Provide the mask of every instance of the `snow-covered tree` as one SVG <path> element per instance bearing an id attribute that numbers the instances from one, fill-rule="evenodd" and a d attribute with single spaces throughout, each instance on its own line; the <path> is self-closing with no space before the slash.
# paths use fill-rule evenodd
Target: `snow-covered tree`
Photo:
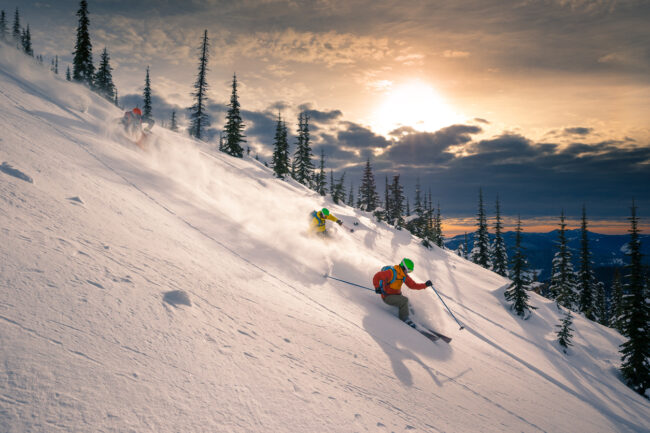
<path id="1" fill-rule="evenodd" d="M 617 330 L 622 333 L 623 331 L 624 303 L 623 285 L 622 285 L 620 273 L 617 268 L 614 274 L 611 291 L 611 304 L 609 312 L 609 326 Z"/>
<path id="2" fill-rule="evenodd" d="M 558 308 L 562 306 L 570 310 L 574 309 L 576 304 L 577 298 L 576 276 L 572 262 L 572 255 L 567 243 L 566 232 L 566 223 L 564 210 L 561 211 L 557 245 L 558 249 L 553 258 L 550 284 L 548 289 L 552 298 L 555 299 Z"/>
<path id="3" fill-rule="evenodd" d="M 237 87 L 237 80 L 236 75 L 233 75 L 231 98 L 228 106 L 229 108 L 226 117 L 226 123 L 224 130 L 226 137 L 224 147 L 224 152 L 229 154 L 229 155 L 241 158 L 243 157 L 243 148 L 242 144 L 246 142 L 244 133 L 244 125 L 240 111 L 240 104 L 238 100 Z"/>
<path id="4" fill-rule="evenodd" d="M 489 240 L 487 220 L 484 208 L 482 189 L 479 189 L 479 204 L 477 216 L 477 230 L 474 239 L 474 244 L 471 253 L 471 260 L 475 263 L 487 269 L 491 268 L 489 249 Z"/>
<path id="5" fill-rule="evenodd" d="M 570 341 L 573 337 L 572 331 L 573 331 L 572 327 L 573 321 L 571 310 L 567 309 L 566 314 L 559 325 L 556 325 L 556 327 L 560 328 L 557 333 L 558 342 L 563 348 L 563 352 L 567 354 L 568 347 L 574 344 Z"/>
<path id="6" fill-rule="evenodd" d="M 20 15 L 19 10 L 20 9 L 16 8 L 14 16 L 14 20 L 12 30 L 12 36 L 14 43 L 18 49 L 21 46 L 22 42 L 22 35 L 20 21 Z"/>
<path id="7" fill-rule="evenodd" d="M 208 31 L 204 29 L 204 36 L 199 50 L 200 54 L 197 79 L 194 85 L 195 92 L 191 93 L 195 101 L 193 106 L 189 109 L 191 122 L 190 120 L 189 134 L 194 137 L 200 140 L 204 138 L 204 132 L 205 128 L 209 127 L 210 123 L 206 109 L 208 97 L 207 96 L 208 85 L 206 79 L 208 69 L 209 49 Z"/>
<path id="8" fill-rule="evenodd" d="M 644 395 L 646 390 L 650 387 L 650 301 L 645 279 L 643 273 L 641 247 L 639 236 L 638 219 L 636 213 L 637 207 L 633 201 L 631 209 L 630 228 L 630 240 L 627 254 L 631 263 L 627 266 L 626 284 L 624 291 L 624 312 L 622 318 L 623 334 L 629 339 L 619 347 L 621 347 L 622 360 L 621 371 L 628 385 L 638 393 Z"/>
<path id="9" fill-rule="evenodd" d="M 496 213 L 494 229 L 495 229 L 495 236 L 491 248 L 491 254 L 492 270 L 502 276 L 507 277 L 508 273 L 508 258 L 506 246 L 503 236 L 503 226 L 501 218 L 501 213 L 499 197 L 497 195 L 496 204 Z"/>
<path id="10" fill-rule="evenodd" d="M 84 83 L 90 87 L 92 87 L 95 74 L 95 69 L 92 56 L 92 46 L 89 31 L 88 4 L 86 0 L 81 0 L 79 9 L 76 14 L 79 18 L 76 34 L 76 39 L 73 62 L 73 69 L 72 78 L 76 81 Z"/>
<path id="11" fill-rule="evenodd" d="M 406 224 L 406 228 L 415 236 L 421 238 L 426 242 L 425 236 L 426 232 L 426 215 L 419 178 L 416 183 L 414 204 L 413 211 L 413 216 Z M 410 209 L 407 209 L 407 214 L 410 215 Z M 424 244 L 428 247 L 430 245 Z"/>
<path id="12" fill-rule="evenodd" d="M 522 238 L 522 232 L 521 219 L 519 216 L 516 228 L 516 237 L 515 252 L 512 261 L 512 269 L 510 277 L 512 282 L 504 293 L 506 300 L 512 302 L 511 309 L 515 311 L 517 315 L 524 317 L 529 313 L 531 309 L 536 309 L 529 304 L 529 297 L 528 292 L 531 282 L 528 270 L 528 264 L 523 252 L 523 248 L 521 244 Z"/>

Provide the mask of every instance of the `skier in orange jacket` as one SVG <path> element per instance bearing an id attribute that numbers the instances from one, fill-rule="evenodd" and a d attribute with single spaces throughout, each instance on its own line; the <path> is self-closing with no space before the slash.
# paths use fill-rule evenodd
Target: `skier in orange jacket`
<path id="1" fill-rule="evenodd" d="M 376 273 L 373 278 L 373 284 L 377 293 L 380 293 L 384 302 L 389 305 L 398 307 L 399 311 L 398 315 L 400 319 L 410 326 L 415 328 L 415 324 L 409 317 L 408 298 L 401 294 L 401 287 L 404 282 L 411 290 L 422 290 L 432 286 L 432 282 L 428 280 L 424 283 L 417 283 L 410 278 L 407 274 L 413 271 L 414 267 L 413 261 L 405 257 L 399 265 L 383 267 L 381 271 Z"/>

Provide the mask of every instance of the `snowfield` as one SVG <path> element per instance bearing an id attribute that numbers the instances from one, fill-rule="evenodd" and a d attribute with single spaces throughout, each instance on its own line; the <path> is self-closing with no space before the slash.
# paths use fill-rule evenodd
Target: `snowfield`
<path id="1" fill-rule="evenodd" d="M 115 122 L 123 112 L 80 86 L 58 78 L 9 47 L 1 46 L 0 51 L 0 432 L 19 432 L 623 432 L 650 431 L 650 402 L 624 386 L 618 373 L 620 334 L 576 316 L 573 347 L 565 355 L 555 341 L 561 315 L 553 303 L 532 293 L 530 302 L 538 308 L 526 322 L 509 312 L 502 293 L 509 281 L 441 249 L 425 250 L 408 234 L 374 222 L 367 213 L 336 205 L 292 181 L 281 181 L 255 159 L 235 159 L 183 136 L 155 126 L 146 151 L 139 150 Z M 370 288 L 372 276 L 384 265 L 398 263 L 405 256 L 415 260 L 415 281 L 430 279 L 466 329 L 461 331 L 432 290 L 406 292 L 420 322 L 453 338 L 451 344 L 432 342 L 397 320 L 396 312 L 371 291 L 322 277 L 325 273 Z M 333 224 L 331 240 L 313 239 L 306 232 L 310 212 L 324 205 L 345 222 L 343 229 Z"/>

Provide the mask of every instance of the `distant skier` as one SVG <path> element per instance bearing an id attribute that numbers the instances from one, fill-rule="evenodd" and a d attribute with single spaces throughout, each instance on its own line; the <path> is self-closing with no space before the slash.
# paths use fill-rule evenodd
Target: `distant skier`
<path id="1" fill-rule="evenodd" d="M 432 286 L 432 282 L 429 280 L 422 284 L 414 282 L 408 275 L 414 268 L 413 261 L 405 257 L 399 265 L 385 267 L 373 276 L 373 283 L 376 293 L 380 293 L 384 302 L 389 305 L 398 307 L 399 311 L 399 318 L 411 327 L 415 328 L 415 324 L 409 317 L 408 298 L 401 294 L 401 287 L 404 282 L 411 290 L 421 290 Z"/>
<path id="2" fill-rule="evenodd" d="M 329 234 L 326 231 L 326 220 L 330 220 L 340 225 L 344 224 L 341 220 L 332 215 L 327 208 L 323 208 L 322 210 L 318 211 L 313 211 L 311 214 L 312 218 L 310 227 L 312 231 L 319 235 L 326 236 Z"/>
<path id="3" fill-rule="evenodd" d="M 139 134 L 141 136 L 136 141 L 137 146 L 143 147 L 143 142 L 147 135 L 151 130 L 155 123 L 154 119 L 143 119 L 141 110 L 137 107 L 132 110 L 125 112 L 121 122 L 124 127 L 126 132 L 134 136 Z M 148 124 L 143 131 L 142 126 L 143 123 Z"/>

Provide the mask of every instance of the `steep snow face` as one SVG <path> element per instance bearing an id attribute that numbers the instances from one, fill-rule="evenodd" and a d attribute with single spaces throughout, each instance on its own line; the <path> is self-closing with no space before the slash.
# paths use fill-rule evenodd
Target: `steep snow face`
<path id="1" fill-rule="evenodd" d="M 440 249 L 426 250 L 404 231 L 395 231 L 350 208 L 338 206 L 295 183 L 275 180 L 269 170 L 254 160 L 230 158 L 178 134 L 155 127 L 144 152 L 116 124 L 122 112 L 80 86 L 57 79 L 10 48 L 0 48 L 0 294 L 0 432 L 103 431 L 351 432 L 362 431 L 648 431 L 650 405 L 623 385 L 616 370 L 621 335 L 577 316 L 574 344 L 566 356 L 554 341 L 561 315 L 553 304 L 532 294 L 532 304 L 538 308 L 526 322 L 512 315 L 502 297 L 507 280 Z M 467 329 L 460 331 L 433 291 L 405 291 L 420 322 L 454 338 L 451 344 L 433 343 L 397 320 L 396 312 L 371 291 L 322 277 L 326 274 L 370 288 L 374 272 L 407 256 L 415 260 L 414 280 L 431 279 L 444 300 Z M 345 222 L 343 228 L 333 226 L 330 240 L 314 239 L 306 231 L 310 211 L 324 205 Z"/>

